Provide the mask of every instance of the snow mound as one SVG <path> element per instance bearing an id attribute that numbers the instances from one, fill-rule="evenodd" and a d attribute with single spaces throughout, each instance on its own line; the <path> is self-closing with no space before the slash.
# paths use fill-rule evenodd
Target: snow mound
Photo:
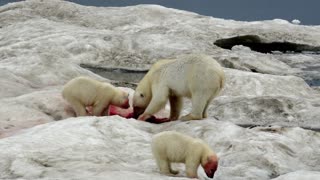
<path id="1" fill-rule="evenodd" d="M 283 174 L 303 169 L 307 171 L 318 171 L 320 162 L 316 157 L 320 155 L 318 149 L 320 142 L 319 134 L 311 131 L 307 131 L 300 128 L 285 128 L 277 127 L 244 129 L 227 122 L 220 122 L 210 118 L 202 121 L 182 122 L 178 121 L 159 125 L 141 122 L 131 119 L 124 119 L 118 116 L 109 117 L 94 117 L 72 118 L 62 121 L 49 123 L 32 128 L 19 135 L 0 140 L 0 170 L 2 178 L 14 178 L 41 179 L 41 177 L 63 179 L 71 177 L 78 179 L 96 179 L 103 178 L 110 179 L 115 178 L 125 179 L 129 178 L 134 179 L 171 179 L 172 177 L 161 175 L 152 156 L 150 142 L 153 134 L 168 130 L 172 130 L 205 140 L 217 153 L 220 159 L 219 167 L 214 179 L 271 179 Z M 183 166 L 176 166 L 180 171 L 179 177 L 186 180 Z M 204 179 L 204 171 L 199 167 L 198 174 Z M 314 173 L 309 176 L 319 177 L 319 174 Z"/>
<path id="2" fill-rule="evenodd" d="M 21 1 L 0 7 L 0 137 L 0 179 L 79 179 L 186 179 L 183 165 L 174 165 L 180 172 L 175 178 L 160 174 L 151 153 L 150 140 L 153 135 L 166 130 L 176 131 L 205 140 L 219 155 L 219 166 L 215 179 L 221 180 L 238 179 L 319 179 L 320 163 L 319 159 L 320 133 L 301 128 L 320 129 L 320 93 L 319 88 L 310 88 L 302 78 L 318 78 L 319 54 L 262 54 L 241 46 L 237 46 L 229 50 L 219 48 L 213 44 L 218 39 L 244 35 L 256 35 L 271 42 L 276 41 L 289 42 L 320 46 L 320 26 L 299 26 L 286 21 L 277 19 L 268 21 L 244 22 L 214 18 L 154 5 L 142 5 L 118 8 L 114 7 L 85 7 L 66 1 L 52 0 L 48 1 L 36 0 Z M 81 75 L 112 83 L 111 77 L 102 77 L 84 68 L 83 64 L 98 67 L 123 68 L 128 69 L 146 69 L 160 58 L 172 58 L 182 54 L 195 52 L 209 54 L 226 67 L 226 85 L 222 92 L 209 107 L 209 118 L 205 120 L 185 122 L 177 121 L 157 125 L 116 116 L 104 117 L 85 117 L 73 118 L 66 103 L 61 96 L 61 90 L 64 84 L 73 78 Z M 191 106 L 187 99 L 182 113 L 189 113 Z M 201 179 L 205 179 L 203 169 L 199 168 L 198 173 Z M 161 114 L 168 116 L 168 106 Z"/>

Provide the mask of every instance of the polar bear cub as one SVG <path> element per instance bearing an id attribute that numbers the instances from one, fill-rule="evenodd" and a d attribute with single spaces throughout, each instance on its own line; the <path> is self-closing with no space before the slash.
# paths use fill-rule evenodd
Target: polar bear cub
<path id="1" fill-rule="evenodd" d="M 185 163 L 187 176 L 191 178 L 197 178 L 197 170 L 200 163 L 208 177 L 212 178 L 218 166 L 218 159 L 216 155 L 204 141 L 200 139 L 193 138 L 189 136 L 177 132 L 171 131 L 164 131 L 153 136 L 152 141 L 152 152 L 159 168 L 161 172 L 168 175 L 171 174 L 176 174 L 179 172 L 171 169 L 171 163 Z"/>
<path id="2" fill-rule="evenodd" d="M 62 95 L 65 100 L 69 102 L 75 111 L 77 116 L 85 116 L 90 114 L 96 116 L 101 116 L 103 112 L 107 109 L 110 104 L 112 105 L 119 106 L 123 108 L 129 108 L 129 100 L 128 98 L 129 94 L 115 87 L 109 83 L 105 82 L 101 82 L 91 78 L 87 77 L 76 77 L 68 82 L 64 87 L 62 91 Z M 90 107 L 90 113 L 87 113 L 86 107 Z"/>
<path id="3" fill-rule="evenodd" d="M 133 98 L 134 116 L 140 120 L 145 120 L 149 118 L 154 114 L 164 107 L 168 99 L 169 99 L 171 111 L 170 112 L 170 120 L 176 120 L 179 118 L 182 107 L 182 98 L 184 97 L 191 98 L 192 104 L 192 109 L 189 114 L 180 118 L 182 120 L 189 120 L 202 119 L 207 117 L 207 109 L 212 99 L 217 96 L 223 87 L 225 82 L 225 75 L 223 69 L 218 62 L 209 56 L 201 54 L 193 54 L 181 56 L 174 60 L 161 60 L 155 63 L 144 77 L 139 83 L 137 87 Z"/>

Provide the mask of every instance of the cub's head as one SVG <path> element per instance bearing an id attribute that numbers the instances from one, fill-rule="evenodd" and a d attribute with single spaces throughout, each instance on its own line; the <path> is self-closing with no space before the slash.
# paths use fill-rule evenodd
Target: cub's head
<path id="1" fill-rule="evenodd" d="M 145 110 L 149 104 L 151 100 L 151 94 L 146 91 L 142 89 L 138 86 L 133 96 L 133 104 L 134 114 L 134 118 L 138 118 Z"/>
<path id="2" fill-rule="evenodd" d="M 121 105 L 122 103 L 121 107 L 125 109 L 129 108 L 130 107 L 129 100 L 129 93 L 127 92 L 123 92 L 122 95 L 122 100 Z"/>
<path id="3" fill-rule="evenodd" d="M 218 160 L 216 156 L 214 155 L 207 157 L 207 159 L 205 163 L 203 164 L 202 165 L 203 168 L 206 174 L 209 178 L 213 178 L 214 177 L 214 173 L 215 173 L 218 167 Z"/>
<path id="4" fill-rule="evenodd" d="M 113 105 L 126 109 L 130 107 L 129 100 L 129 93 L 125 92 L 121 90 L 113 97 L 112 101 L 112 105 Z"/>

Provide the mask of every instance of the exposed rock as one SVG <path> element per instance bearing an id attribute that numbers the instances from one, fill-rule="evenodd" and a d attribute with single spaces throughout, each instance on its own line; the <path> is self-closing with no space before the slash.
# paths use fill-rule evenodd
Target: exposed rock
<path id="1" fill-rule="evenodd" d="M 299 52 L 308 51 L 313 52 L 320 53 L 320 46 L 316 47 L 305 44 L 301 44 L 289 42 L 267 42 L 266 40 L 262 40 L 259 36 L 255 35 L 245 35 L 241 36 L 238 36 L 229 38 L 219 39 L 214 42 L 214 44 L 222 48 L 228 49 L 232 49 L 232 47 L 238 45 L 242 45 L 250 48 L 251 50 L 263 53 L 271 53 L 275 51 L 279 51 L 284 53 L 289 52 Z"/>

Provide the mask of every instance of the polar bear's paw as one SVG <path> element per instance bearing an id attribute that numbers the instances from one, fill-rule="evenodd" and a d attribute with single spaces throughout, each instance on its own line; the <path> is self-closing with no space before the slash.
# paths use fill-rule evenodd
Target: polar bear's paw
<path id="1" fill-rule="evenodd" d="M 191 114 L 187 114 L 189 115 L 182 116 L 180 119 L 180 120 L 185 121 L 194 120 L 198 120 L 203 119 L 201 117 L 197 117 Z"/>

